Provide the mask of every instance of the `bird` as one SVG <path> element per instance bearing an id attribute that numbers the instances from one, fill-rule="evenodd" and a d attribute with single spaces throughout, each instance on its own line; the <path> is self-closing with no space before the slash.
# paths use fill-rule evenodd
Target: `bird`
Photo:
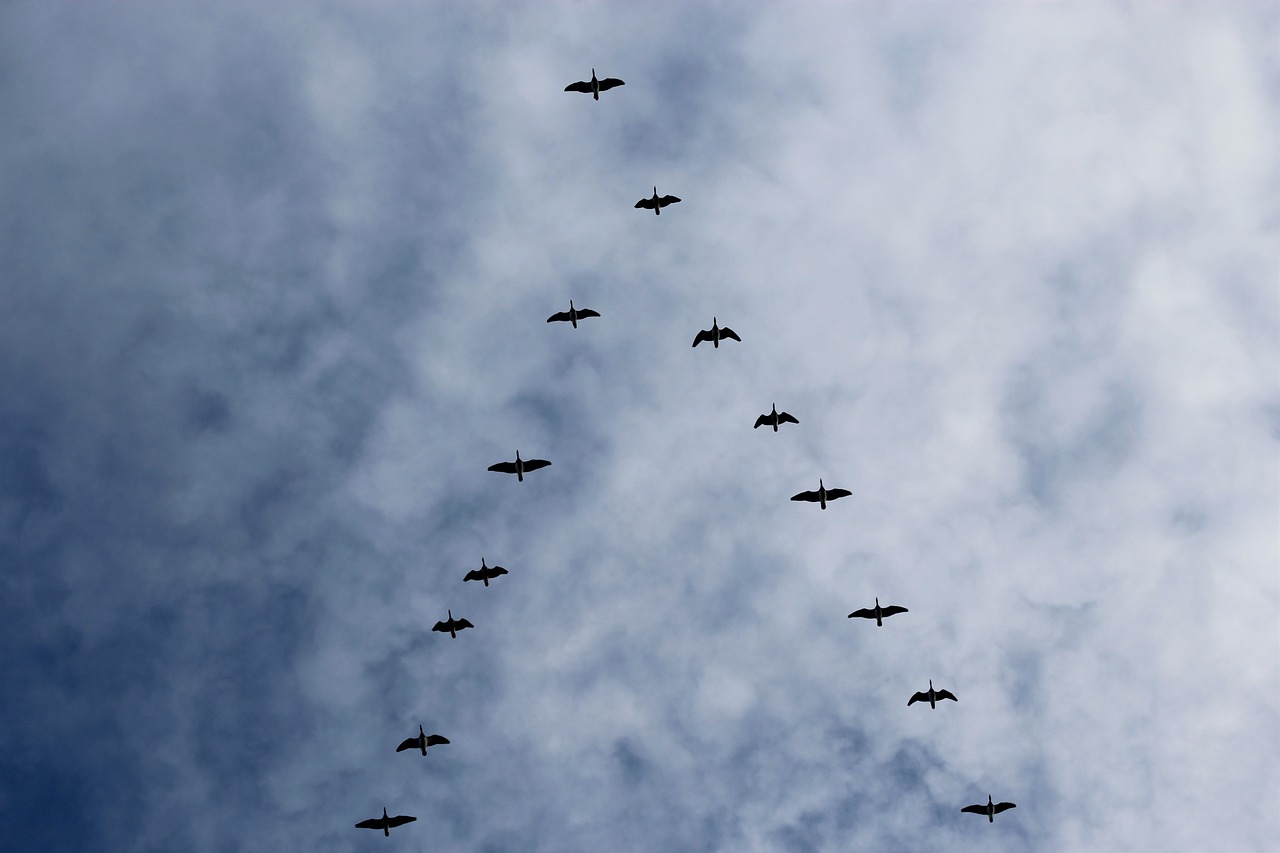
<path id="1" fill-rule="evenodd" d="M 821 509 L 825 510 L 827 501 L 832 500 L 851 495 L 850 491 L 843 489 L 825 489 L 822 481 L 820 478 L 820 488 L 816 491 L 807 491 L 796 494 L 790 500 L 797 501 L 820 502 Z"/>
<path id="2" fill-rule="evenodd" d="M 487 470 L 502 473 L 515 473 L 521 483 L 525 472 L 539 469 L 552 465 L 550 461 L 538 459 L 522 460 L 517 449 L 515 462 L 502 462 L 489 466 Z"/>
<path id="3" fill-rule="evenodd" d="M 656 186 L 654 186 L 654 193 L 652 197 L 639 200 L 634 206 L 636 208 L 653 209 L 656 215 L 660 215 L 661 208 L 674 203 L 678 203 L 682 200 L 677 197 L 669 195 L 659 197 L 657 193 Z"/>
<path id="4" fill-rule="evenodd" d="M 793 416 L 786 412 L 779 413 L 776 409 L 776 404 L 773 404 L 772 410 L 770 414 L 763 414 L 758 417 L 753 428 L 758 428 L 763 425 L 768 425 L 772 426 L 774 432 L 778 432 L 779 423 L 792 423 L 799 424 L 799 421 Z"/>
<path id="5" fill-rule="evenodd" d="M 717 318 L 713 316 L 713 327 L 709 330 L 702 330 L 698 332 L 692 345 L 695 349 L 702 341 L 711 341 L 714 347 L 718 348 L 719 342 L 723 339 L 730 339 L 741 342 L 741 338 L 731 329 L 727 327 L 719 327 Z"/>
<path id="6" fill-rule="evenodd" d="M 579 318 L 600 317 L 599 313 L 590 309 L 576 309 L 571 298 L 569 311 L 565 312 L 559 312 L 552 315 L 547 319 L 547 323 L 562 321 L 570 321 L 575 329 Z"/>
<path id="7" fill-rule="evenodd" d="M 457 631 L 463 630 L 467 628 L 474 628 L 474 625 L 464 618 L 456 620 L 454 620 L 449 609 L 449 617 L 447 621 L 437 621 L 431 631 L 444 632 L 449 632 L 452 638 L 456 639 Z"/>
<path id="8" fill-rule="evenodd" d="M 374 818 L 362 821 L 355 825 L 356 828 L 376 829 L 381 829 L 385 836 L 389 837 L 389 829 L 393 827 L 397 827 L 410 822 L 417 821 L 415 816 L 399 815 L 392 817 L 389 816 L 385 807 L 381 818 Z"/>
<path id="9" fill-rule="evenodd" d="M 918 701 L 928 701 L 932 709 L 936 709 L 936 701 L 946 699 L 958 702 L 957 697 L 953 694 L 946 690 L 939 690 L 935 691 L 930 680 L 929 683 L 929 690 L 926 692 L 923 691 L 914 693 L 908 702 L 908 706 Z"/>
<path id="10" fill-rule="evenodd" d="M 427 736 L 420 724 L 418 736 L 405 739 L 397 748 L 396 752 L 412 749 L 420 749 L 423 756 L 427 755 L 428 748 L 432 746 L 442 745 L 451 743 L 448 739 L 436 734 Z"/>
<path id="11" fill-rule="evenodd" d="M 907 608 L 895 605 L 882 608 L 879 604 L 877 596 L 875 608 L 863 608 L 850 613 L 848 618 L 874 618 L 878 627 L 882 627 L 882 617 L 887 617 L 901 613 L 908 612 Z"/>
<path id="12" fill-rule="evenodd" d="M 962 812 L 981 814 L 988 816 L 990 824 L 994 822 L 994 815 L 1016 807 L 1015 803 L 1005 802 L 994 804 L 989 794 L 988 804 L 978 804 L 967 806 L 961 809 Z"/>
<path id="13" fill-rule="evenodd" d="M 580 81 L 567 85 L 564 91 L 571 92 L 589 93 L 593 95 L 594 100 L 599 100 L 599 93 L 615 87 L 625 85 L 621 79 L 613 78 L 606 78 L 598 81 L 593 67 L 591 81 Z"/>
<path id="14" fill-rule="evenodd" d="M 479 580 L 483 581 L 485 587 L 489 586 L 489 580 L 508 573 L 506 569 L 500 566 L 488 567 L 482 557 L 482 565 L 481 569 L 469 571 L 464 578 L 464 582 L 468 581 Z"/>

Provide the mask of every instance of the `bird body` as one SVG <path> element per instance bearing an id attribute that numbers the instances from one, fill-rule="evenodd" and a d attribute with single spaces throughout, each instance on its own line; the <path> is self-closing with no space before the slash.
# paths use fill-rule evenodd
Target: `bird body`
<path id="1" fill-rule="evenodd" d="M 741 338 L 731 329 L 727 327 L 719 327 L 717 318 L 713 316 L 713 327 L 709 330 L 702 330 L 698 332 L 692 345 L 695 349 L 701 342 L 710 341 L 713 343 L 713 347 L 718 348 L 719 342 L 723 339 L 730 339 L 741 342 Z"/>
<path id="2" fill-rule="evenodd" d="M 634 206 L 635 208 L 652 209 L 656 215 L 660 215 L 661 208 L 671 204 L 681 202 L 680 198 L 670 195 L 658 197 L 656 186 L 654 186 L 654 192 L 651 198 L 640 199 Z"/>
<path id="3" fill-rule="evenodd" d="M 473 570 L 467 573 L 464 578 L 464 582 L 468 581 L 479 580 L 483 581 L 485 587 L 489 586 L 489 580 L 508 573 L 506 569 L 500 566 L 488 567 L 482 557 L 482 567 L 477 570 Z"/>
<path id="4" fill-rule="evenodd" d="M 930 705 L 931 709 L 936 709 L 936 701 L 948 699 L 959 702 L 957 697 L 953 694 L 946 690 L 935 690 L 930 679 L 928 692 L 916 692 L 908 701 L 908 706 L 918 701 L 928 701 Z"/>
<path id="5" fill-rule="evenodd" d="M 790 500 L 795 501 L 819 502 L 822 510 L 825 510 L 827 502 L 835 500 L 839 498 L 852 495 L 850 491 L 843 489 L 836 489 L 826 490 L 820 478 L 820 488 L 816 491 L 807 491 L 796 494 Z"/>
<path id="6" fill-rule="evenodd" d="M 489 466 L 487 470 L 502 473 L 515 473 L 521 483 L 525 472 L 539 469 L 552 465 L 549 461 L 540 459 L 522 460 L 517 449 L 515 462 L 502 462 Z"/>
<path id="7" fill-rule="evenodd" d="M 458 620 L 454 620 L 449 609 L 447 621 L 437 621 L 433 627 L 432 631 L 449 633 L 452 638 L 456 639 L 457 631 L 463 630 L 467 628 L 474 628 L 474 625 L 464 618 Z"/>
<path id="8" fill-rule="evenodd" d="M 570 305 L 570 310 L 566 312 L 559 312 L 550 316 L 547 321 L 548 323 L 560 321 L 570 321 L 573 327 L 576 328 L 578 319 L 592 317 L 600 317 L 599 313 L 590 309 L 576 309 L 571 298 Z"/>
<path id="9" fill-rule="evenodd" d="M 400 815 L 392 817 L 388 815 L 385 807 L 381 818 L 375 818 L 362 821 L 355 825 L 356 828 L 376 829 L 381 829 L 385 836 L 389 837 L 389 828 L 397 827 L 416 820 L 415 816 Z"/>
<path id="10" fill-rule="evenodd" d="M 420 749 L 422 756 L 426 756 L 428 748 L 431 746 L 443 745 L 451 742 L 442 736 L 435 734 L 429 736 L 425 734 L 422 726 L 420 724 L 418 736 L 405 739 L 397 748 L 395 752 L 399 752 L 410 749 Z"/>
<path id="11" fill-rule="evenodd" d="M 776 408 L 774 403 L 770 414 L 759 416 L 753 428 L 758 428 L 763 425 L 768 425 L 772 426 L 774 433 L 778 432 L 780 423 L 790 423 L 799 424 L 798 420 L 786 412 L 779 413 Z"/>
<path id="12" fill-rule="evenodd" d="M 600 92 L 619 86 L 625 85 L 623 80 L 615 78 L 606 78 L 598 81 L 593 67 L 591 80 L 572 83 L 565 87 L 566 92 L 592 93 L 594 100 L 598 101 Z"/>
<path id="13" fill-rule="evenodd" d="M 888 606 L 883 608 L 879 605 L 877 596 L 874 608 L 865 608 L 857 610 L 849 614 L 849 618 L 875 618 L 877 627 L 883 627 L 882 618 L 894 615 L 900 613 L 909 612 L 906 608 L 894 605 Z"/>
<path id="14" fill-rule="evenodd" d="M 994 804 L 992 798 L 989 794 L 988 804 L 977 804 L 968 806 L 961 809 L 962 812 L 980 814 L 988 816 L 990 824 L 994 822 L 994 815 L 1016 807 L 1015 803 L 1005 802 Z"/>

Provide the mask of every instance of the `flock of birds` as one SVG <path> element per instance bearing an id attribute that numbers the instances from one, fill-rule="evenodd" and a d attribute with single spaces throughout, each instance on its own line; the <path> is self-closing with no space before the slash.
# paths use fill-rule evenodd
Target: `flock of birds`
<path id="1" fill-rule="evenodd" d="M 544 459 L 523 459 L 517 449 L 514 461 L 499 462 L 487 467 L 490 472 L 515 474 L 519 482 L 523 482 L 526 473 L 550 466 L 551 462 Z M 821 477 L 818 490 L 798 492 L 790 500 L 817 503 L 825 511 L 828 502 L 852 495 L 850 491 L 842 488 L 826 488 Z M 419 733 L 400 742 L 395 752 L 417 749 L 424 758 L 431 746 L 450 744 L 450 740 L 438 734 L 427 734 L 420 724 Z M 565 91 L 591 94 L 597 102 L 602 92 L 625 84 L 618 78 L 597 79 L 594 67 L 590 81 L 579 81 L 566 86 Z M 417 817 L 405 815 L 390 816 L 384 806 L 382 816 L 355 823 L 356 828 L 379 830 L 389 837 L 390 829 L 415 821 Z M 718 318 L 713 317 L 712 327 L 696 333 L 692 347 L 710 341 L 717 350 L 722 340 L 742 341 L 731 328 L 718 326 Z M 847 618 L 875 619 L 877 627 L 883 627 L 883 619 L 909 611 L 899 605 L 881 606 L 877 596 L 874 607 L 855 610 Z M 569 322 L 576 330 L 579 320 L 602 316 L 595 310 L 577 308 L 571 298 L 569 310 L 552 314 L 546 322 Z M 985 815 L 992 824 L 995 815 L 1016 807 L 1012 802 L 995 803 L 990 794 L 987 803 L 964 806 L 960 812 Z M 935 689 L 930 678 L 928 690 L 914 693 L 907 703 L 926 702 L 935 710 L 939 700 L 959 701 L 951 691 Z M 758 416 L 753 429 L 769 425 L 776 433 L 782 423 L 800 424 L 798 419 L 786 412 L 778 412 L 775 402 L 770 413 Z M 489 567 L 483 557 L 481 568 L 465 573 L 464 582 L 479 580 L 487 588 L 491 580 L 506 574 L 507 570 L 500 566 Z M 652 209 L 659 216 L 662 208 L 680 202 L 680 198 L 671 195 L 659 196 L 655 185 L 653 195 L 635 202 L 635 209 Z M 437 621 L 431 631 L 447 633 L 455 640 L 459 631 L 475 627 L 465 618 L 455 619 L 449 608 L 446 620 Z"/>

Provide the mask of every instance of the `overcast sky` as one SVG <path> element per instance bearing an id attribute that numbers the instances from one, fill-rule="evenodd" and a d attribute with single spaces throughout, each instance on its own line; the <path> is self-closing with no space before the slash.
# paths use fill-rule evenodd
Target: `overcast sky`
<path id="1" fill-rule="evenodd" d="M 952 851 L 1270 850 L 1280 829 L 1280 14 L 1264 4 L 342 3 L 40 3 L 0 5 L 0 847 L 17 850 Z M 523 481 L 485 470 L 516 452 L 554 462 Z M 592 70 L 627 81 L 597 101 L 562 89 Z M 385 839 L 352 826 L 385 808 L 418 819 Z M 452 740 L 426 757 L 393 751 L 419 724 Z M 787 500 L 820 481 L 853 493 L 827 508 Z M 876 599 L 910 608 L 883 625 L 845 617 Z M 603 315 L 576 328 L 544 321 L 572 300 Z M 993 824 L 959 809 L 988 797 L 1018 803 Z M 654 188 L 684 199 L 657 216 L 632 206 Z M 690 348 L 714 317 L 743 341 Z M 510 570 L 487 588 L 461 579 L 483 559 Z M 449 610 L 476 625 L 453 639 L 428 629 Z M 931 679 L 959 702 L 906 707 Z M 752 430 L 774 402 L 800 424 Z"/>

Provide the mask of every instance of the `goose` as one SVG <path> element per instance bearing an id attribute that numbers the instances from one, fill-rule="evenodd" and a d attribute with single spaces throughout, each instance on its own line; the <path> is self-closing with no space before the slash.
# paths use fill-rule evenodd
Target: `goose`
<path id="1" fill-rule="evenodd" d="M 764 414 L 758 417 L 753 428 L 758 428 L 763 425 L 768 425 L 772 426 L 774 433 L 778 432 L 780 423 L 790 423 L 799 424 L 798 420 L 793 416 L 785 412 L 779 413 L 776 409 L 776 404 L 773 404 L 772 410 L 770 414 Z"/>
<path id="2" fill-rule="evenodd" d="M 590 309 L 576 309 L 571 298 L 569 311 L 565 312 L 559 312 L 552 315 L 547 319 L 547 323 L 562 321 L 570 321 L 575 329 L 579 318 L 600 317 L 599 313 Z"/>
<path id="3" fill-rule="evenodd" d="M 660 215 L 661 208 L 682 201 L 677 197 L 669 195 L 659 197 L 655 185 L 653 197 L 642 199 L 633 206 L 637 208 L 652 209 L 656 215 Z"/>
<path id="4" fill-rule="evenodd" d="M 939 690 L 935 691 L 930 680 L 929 683 L 929 690 L 926 692 L 923 691 L 914 693 L 908 702 L 908 706 L 918 701 L 928 701 L 932 709 L 936 709 L 936 701 L 947 699 L 958 702 L 957 697 L 953 694 L 946 690 Z"/>
<path id="5" fill-rule="evenodd" d="M 449 617 L 447 621 L 439 621 L 433 626 L 432 631 L 443 632 L 449 632 L 452 638 L 456 639 L 457 631 L 463 630 L 467 628 L 474 628 L 474 625 L 464 618 L 456 620 L 454 620 L 449 609 L 448 613 Z"/>
<path id="6" fill-rule="evenodd" d="M 449 740 L 437 734 L 427 736 L 420 724 L 418 736 L 405 739 L 397 748 L 395 752 L 399 752 L 410 749 L 420 749 L 422 755 L 426 756 L 429 747 L 439 745 L 450 744 Z"/>
<path id="7" fill-rule="evenodd" d="M 389 829 L 393 827 L 397 827 L 410 822 L 417 821 L 415 816 L 399 815 L 392 817 L 389 816 L 385 807 L 381 818 L 374 818 L 362 821 L 355 825 L 356 828 L 376 829 L 381 829 L 385 836 L 389 837 Z"/>
<path id="8" fill-rule="evenodd" d="M 717 318 L 713 316 L 713 327 L 709 330 L 702 330 L 698 332 L 692 345 L 695 349 L 702 341 L 711 341 L 714 347 L 718 348 L 719 342 L 724 339 L 730 339 L 741 342 L 741 338 L 731 329 L 727 327 L 718 327 L 718 323 Z"/>
<path id="9" fill-rule="evenodd" d="M 469 571 L 464 578 L 464 582 L 468 581 L 479 580 L 483 581 L 485 587 L 489 587 L 489 580 L 508 573 L 506 569 L 500 566 L 488 567 L 487 566 L 483 557 L 481 569 Z"/>
<path id="10" fill-rule="evenodd" d="M 820 478 L 820 488 L 816 491 L 807 491 L 796 494 L 790 500 L 797 501 L 819 502 L 822 510 L 826 509 L 827 501 L 832 500 L 851 495 L 850 491 L 843 489 L 836 489 L 826 490 Z"/>
<path id="11" fill-rule="evenodd" d="M 538 459 L 522 460 L 517 449 L 515 462 L 502 462 L 489 466 L 487 470 L 494 472 L 507 473 L 516 473 L 518 481 L 522 482 L 525 472 L 539 469 L 551 465 L 550 461 Z"/>
<path id="12" fill-rule="evenodd" d="M 877 596 L 874 608 L 865 608 L 857 610 L 849 614 L 848 618 L 874 618 L 878 627 L 883 627 L 882 618 L 902 613 L 909 612 L 906 608 L 894 605 L 881 608 L 879 604 Z"/>
<path id="13" fill-rule="evenodd" d="M 589 93 L 593 95 L 594 100 L 599 100 L 599 93 L 615 87 L 625 85 L 623 80 L 615 78 L 606 78 L 598 81 L 593 67 L 591 81 L 580 81 L 572 83 L 565 87 L 565 92 L 574 92 Z"/>
<path id="14" fill-rule="evenodd" d="M 1005 802 L 994 804 L 989 794 L 988 804 L 978 804 L 967 806 L 961 809 L 962 812 L 981 814 L 988 816 L 990 824 L 994 822 L 994 815 L 1016 807 L 1015 803 Z"/>

